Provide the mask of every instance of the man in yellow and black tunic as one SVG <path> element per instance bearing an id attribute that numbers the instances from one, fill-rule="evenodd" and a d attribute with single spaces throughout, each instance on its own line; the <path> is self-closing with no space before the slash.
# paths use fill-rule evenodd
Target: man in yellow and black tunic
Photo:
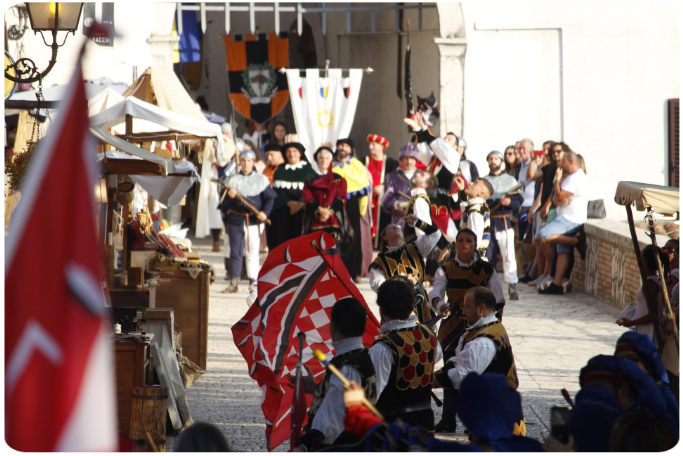
<path id="1" fill-rule="evenodd" d="M 421 305 L 414 310 L 421 324 L 435 316 L 428 305 L 426 292 L 423 285 L 424 275 L 424 261 L 436 244 L 441 236 L 440 230 L 434 225 L 430 225 L 411 214 L 405 217 L 407 225 L 420 229 L 425 233 L 410 243 L 405 243 L 401 227 L 395 224 L 388 225 L 381 233 L 383 247 L 381 252 L 370 265 L 369 269 L 370 275 L 370 285 L 373 291 L 377 292 L 379 288 L 387 279 L 399 275 L 404 275 L 413 282 L 416 294 L 422 294 L 424 299 Z"/>
<path id="2" fill-rule="evenodd" d="M 502 309 L 505 304 L 505 297 L 495 267 L 480 257 L 477 251 L 477 238 L 473 231 L 463 228 L 457 235 L 455 243 L 455 254 L 452 259 L 441 266 L 436 272 L 434 286 L 428 297 L 430 306 L 436 313 L 447 317 L 441 323 L 438 334 L 445 358 L 450 359 L 455 353 L 457 343 L 464 332 L 467 324 L 461 309 L 466 292 L 473 287 L 480 286 L 486 287 L 492 292 L 496 299 L 497 310 L 502 314 Z M 441 420 L 435 428 L 436 432 L 454 432 L 456 424 L 453 406 L 454 395 L 452 390 L 445 390 L 444 395 L 444 406 Z"/>
<path id="3" fill-rule="evenodd" d="M 451 388 L 458 391 L 463 380 L 469 373 L 474 372 L 480 375 L 484 373 L 496 373 L 505 376 L 509 387 L 516 390 L 519 385 L 512 349 L 508 335 L 496 312 L 497 300 L 493 293 L 485 287 L 477 286 L 468 290 L 465 294 L 462 309 L 467 326 L 457 345 L 455 356 L 447 360 L 443 368 L 435 373 L 435 387 Z M 524 436 L 526 432 L 521 409 L 519 420 L 515 423 L 514 434 Z"/>
<path id="4" fill-rule="evenodd" d="M 429 327 L 419 324 L 415 315 L 411 315 L 414 299 L 414 295 L 408 284 L 397 280 L 388 280 L 379 287 L 377 300 L 383 324 L 379 331 L 381 335 L 369 350 L 377 378 L 377 407 L 388 423 L 398 418 L 411 425 L 421 425 L 429 430 L 433 429 L 434 417 L 431 405 L 431 393 L 435 363 L 441 359 L 442 353 L 436 337 Z"/>

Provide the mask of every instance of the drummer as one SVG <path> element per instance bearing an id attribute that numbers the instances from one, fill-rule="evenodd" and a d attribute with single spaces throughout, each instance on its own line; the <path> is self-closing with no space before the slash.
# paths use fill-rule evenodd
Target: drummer
<path id="1" fill-rule="evenodd" d="M 239 155 L 240 171 L 231 176 L 227 183 L 228 188 L 227 197 L 219 204 L 219 209 L 226 214 L 226 230 L 229 236 L 231 253 L 229 269 L 230 281 L 229 285 L 221 293 L 237 293 L 239 279 L 241 275 L 243 254 L 246 250 L 246 270 L 249 283 L 253 283 L 257 279 L 259 267 L 260 234 L 263 229 L 263 225 L 271 211 L 276 195 L 275 191 L 271 187 L 268 178 L 262 174 L 257 173 L 254 167 L 256 159 L 255 153 L 249 150 L 245 150 Z M 240 196 L 254 208 L 249 208 L 241 201 Z"/>

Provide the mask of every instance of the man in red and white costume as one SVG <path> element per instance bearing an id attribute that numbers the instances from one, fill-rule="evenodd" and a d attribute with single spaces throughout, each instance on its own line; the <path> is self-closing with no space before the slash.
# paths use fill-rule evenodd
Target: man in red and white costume
<path id="1" fill-rule="evenodd" d="M 389 145 L 388 140 L 380 135 L 372 134 L 367 136 L 368 146 L 370 154 L 366 157 L 365 164 L 372 177 L 372 197 L 371 201 L 373 226 L 372 227 L 373 244 L 375 249 L 379 246 L 377 233 L 381 233 L 385 226 L 391 222 L 391 216 L 385 213 L 381 210 L 382 200 L 382 195 L 384 191 L 385 176 L 398 168 L 398 162 L 394 159 L 386 156 L 385 151 Z"/>

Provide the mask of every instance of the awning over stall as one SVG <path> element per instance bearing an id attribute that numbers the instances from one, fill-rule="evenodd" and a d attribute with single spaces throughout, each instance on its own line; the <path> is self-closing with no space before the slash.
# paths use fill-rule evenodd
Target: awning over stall
<path id="1" fill-rule="evenodd" d="M 130 174 L 131 179 L 156 200 L 160 203 L 166 206 L 179 204 L 182 199 L 194 183 L 200 181 L 200 178 L 196 167 L 190 161 L 184 161 L 174 166 L 174 171 L 176 175 L 169 175 L 165 177 L 159 176 L 142 175 Z M 141 162 L 144 160 L 137 156 L 132 156 L 122 152 L 114 151 L 108 151 L 104 154 L 98 154 L 98 161 L 106 160 L 127 160 Z M 142 149 L 140 149 L 148 154 L 155 155 Z M 166 158 L 156 156 L 164 160 L 171 160 Z"/>
<path id="2" fill-rule="evenodd" d="M 615 203 L 622 205 L 635 205 L 638 211 L 644 211 L 647 207 L 651 207 L 655 212 L 664 215 L 672 215 L 676 212 L 679 212 L 680 205 L 679 196 L 679 188 L 663 186 L 634 182 L 623 181 L 618 184 L 615 196 Z"/>
<path id="3" fill-rule="evenodd" d="M 120 138 L 110 134 L 98 127 L 90 127 L 90 131 L 97 139 L 139 159 L 154 163 L 158 165 L 162 176 L 166 176 L 173 173 L 178 173 L 176 166 L 171 159 L 153 153 L 132 144 Z M 112 158 L 132 158 L 124 154 L 111 155 Z"/>
<path id="4" fill-rule="evenodd" d="M 123 101 L 89 118 L 92 127 L 99 127 L 103 130 L 113 129 L 116 134 L 131 142 L 144 142 L 174 139 L 196 139 L 215 138 L 217 143 L 219 157 L 222 157 L 224 148 L 221 129 L 218 125 L 181 114 L 150 104 L 133 97 L 128 97 Z M 125 131 L 126 116 L 131 116 L 134 120 L 132 124 L 132 132 L 128 134 Z"/>

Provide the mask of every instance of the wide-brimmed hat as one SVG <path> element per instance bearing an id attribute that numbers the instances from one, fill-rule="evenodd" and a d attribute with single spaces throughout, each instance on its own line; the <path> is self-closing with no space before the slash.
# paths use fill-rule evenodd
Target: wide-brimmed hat
<path id="1" fill-rule="evenodd" d="M 338 139 L 336 143 L 336 146 L 339 146 L 341 144 L 347 144 L 353 149 L 355 148 L 355 144 L 351 138 L 341 138 L 343 139 Z"/>
<path id="2" fill-rule="evenodd" d="M 283 145 L 280 150 L 284 157 L 285 155 L 286 157 L 286 150 L 289 148 L 295 148 L 299 150 L 303 159 L 305 156 L 305 148 L 301 143 L 297 142 L 290 142 Z"/>
<path id="3" fill-rule="evenodd" d="M 275 143 L 270 143 L 269 141 L 264 147 L 264 152 L 275 151 L 277 151 L 281 153 L 283 152 L 282 148 L 279 144 Z"/>

